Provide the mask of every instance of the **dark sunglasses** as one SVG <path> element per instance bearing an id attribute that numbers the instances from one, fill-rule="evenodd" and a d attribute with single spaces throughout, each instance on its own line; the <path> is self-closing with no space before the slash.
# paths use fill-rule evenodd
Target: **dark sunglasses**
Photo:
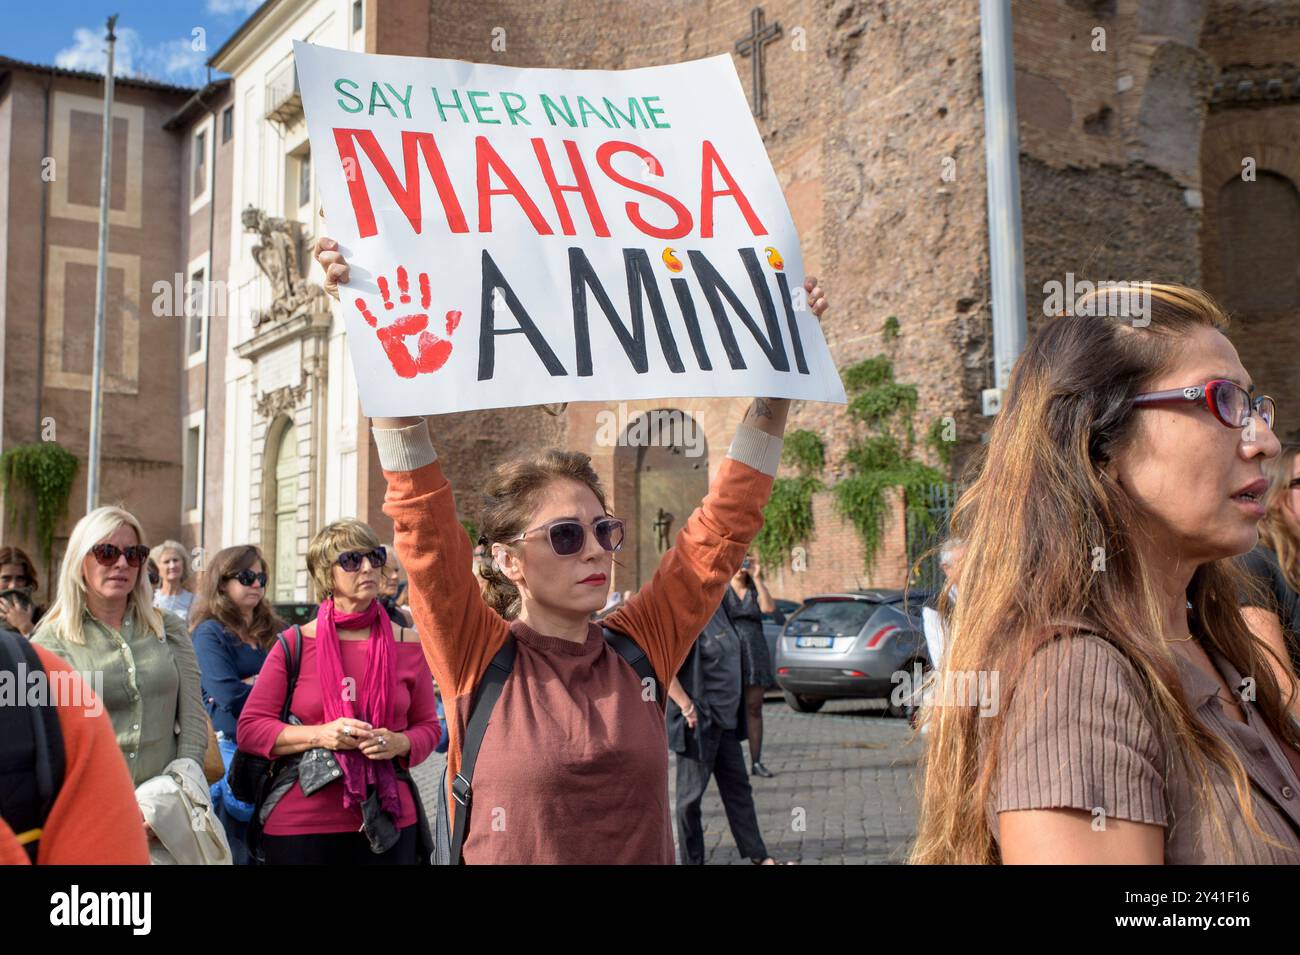
<path id="1" fill-rule="evenodd" d="M 91 548 L 91 553 L 100 565 L 106 567 L 111 567 L 115 565 L 120 557 L 125 555 L 129 567 L 137 568 L 148 559 L 149 549 L 142 545 L 132 545 L 124 549 L 108 543 L 98 543 Z"/>
<path id="2" fill-rule="evenodd" d="M 266 587 L 269 575 L 265 572 L 254 572 L 250 569 L 244 569 L 235 573 L 224 575 L 222 580 L 237 580 L 243 587 L 252 587 L 255 581 L 263 590 Z"/>
<path id="3" fill-rule="evenodd" d="M 525 539 L 527 535 L 539 530 L 547 530 L 551 547 L 557 556 L 571 556 L 580 553 L 585 545 L 587 526 L 578 521 L 569 519 L 561 519 L 526 531 L 507 543 L 511 543 Z M 604 550 L 614 552 L 620 550 L 624 539 L 624 521 L 616 518 L 604 518 L 595 522 L 592 529 L 597 541 Z"/>
<path id="4" fill-rule="evenodd" d="M 372 569 L 382 568 L 386 563 L 387 556 L 385 548 L 381 546 L 369 551 L 351 551 L 340 554 L 336 559 L 336 563 L 345 571 L 351 573 L 360 570 L 363 558 L 368 558 Z"/>
<path id="5" fill-rule="evenodd" d="M 1252 399 L 1246 390 L 1234 382 L 1223 379 L 1214 379 L 1203 385 L 1142 394 L 1135 397 L 1131 403 L 1136 406 L 1176 402 L 1203 403 L 1216 418 L 1227 427 L 1239 429 L 1247 426 L 1253 414 L 1258 414 L 1267 426 L 1272 430 L 1276 419 L 1276 404 L 1270 396 L 1262 396 Z"/>

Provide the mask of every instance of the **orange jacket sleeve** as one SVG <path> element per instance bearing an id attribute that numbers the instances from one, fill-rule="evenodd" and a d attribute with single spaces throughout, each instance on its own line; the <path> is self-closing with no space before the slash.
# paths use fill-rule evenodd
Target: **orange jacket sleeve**
<path id="1" fill-rule="evenodd" d="M 375 431 L 387 484 L 383 510 L 394 521 L 395 547 L 408 575 L 411 611 L 431 670 L 442 691 L 445 700 L 459 698 L 475 686 L 508 635 L 508 625 L 482 598 L 472 569 L 472 547 L 457 515 L 452 490 L 433 452 L 425 422 L 401 430 Z"/>
<path id="2" fill-rule="evenodd" d="M 131 775 L 119 748 L 110 719 L 89 688 L 76 677 L 82 693 L 81 702 L 63 700 L 57 711 L 65 748 L 65 772 L 60 792 L 46 821 L 38 852 L 39 865 L 129 864 L 146 866 L 150 862 L 142 817 L 135 796 Z M 65 661 L 42 647 L 34 646 L 46 670 L 75 673 Z"/>

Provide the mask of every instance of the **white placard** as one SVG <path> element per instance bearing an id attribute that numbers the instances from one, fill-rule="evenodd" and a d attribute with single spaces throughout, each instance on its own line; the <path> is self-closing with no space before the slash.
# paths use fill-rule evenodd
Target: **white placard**
<path id="1" fill-rule="evenodd" d="M 802 260 L 794 225 L 728 56 L 626 72 L 523 69 L 448 60 L 360 54 L 296 42 L 294 50 L 327 226 L 350 262 L 351 282 L 340 292 L 363 409 L 371 416 L 434 413 L 568 401 L 754 395 L 845 402 L 845 394 L 817 321 L 804 302 Z"/>

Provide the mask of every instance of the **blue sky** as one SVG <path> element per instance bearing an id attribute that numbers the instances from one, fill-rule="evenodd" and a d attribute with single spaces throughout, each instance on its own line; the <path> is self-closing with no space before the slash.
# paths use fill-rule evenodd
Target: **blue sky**
<path id="1" fill-rule="evenodd" d="M 206 79 L 205 62 L 260 4 L 262 0 L 29 0 L 23 3 L 10 1 L 0 33 L 0 54 L 27 61 L 76 69 L 103 71 L 105 23 L 109 14 L 118 13 L 115 75 L 144 77 L 182 85 L 201 85 Z"/>

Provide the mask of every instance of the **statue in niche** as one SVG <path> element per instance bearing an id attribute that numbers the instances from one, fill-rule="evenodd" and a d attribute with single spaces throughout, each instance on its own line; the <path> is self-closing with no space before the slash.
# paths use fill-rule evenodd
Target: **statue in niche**
<path id="1" fill-rule="evenodd" d="M 252 312 L 252 324 L 256 330 L 266 323 L 282 321 L 304 312 L 328 312 L 328 299 L 322 287 L 303 278 L 303 235 L 301 223 L 286 219 L 268 216 L 261 210 L 249 205 L 242 213 L 241 221 L 245 231 L 256 234 L 261 241 L 251 249 L 254 259 L 271 284 L 272 300 L 269 308 Z"/>

